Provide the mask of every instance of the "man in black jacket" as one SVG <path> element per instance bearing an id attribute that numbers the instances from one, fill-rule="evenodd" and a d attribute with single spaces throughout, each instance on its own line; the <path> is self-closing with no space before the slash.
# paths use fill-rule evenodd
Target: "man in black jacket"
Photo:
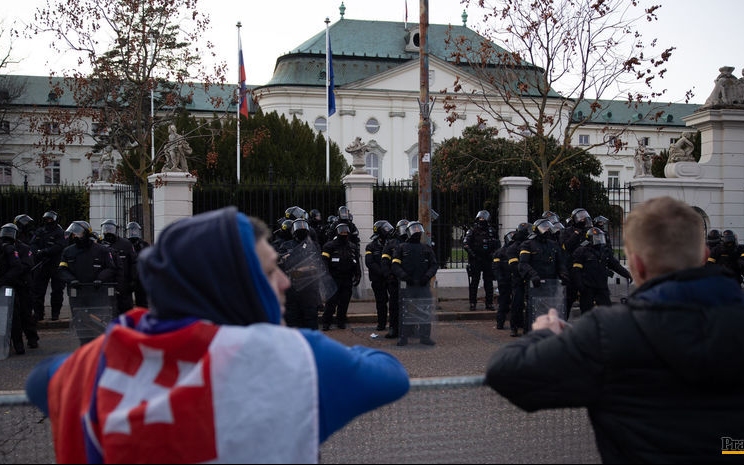
<path id="1" fill-rule="evenodd" d="M 101 224 L 101 233 L 103 237 L 102 244 L 110 247 L 117 270 L 116 283 L 117 316 L 130 310 L 134 305 L 133 295 L 136 272 L 135 268 L 137 261 L 137 254 L 132 243 L 118 234 L 118 226 L 114 220 L 110 219 L 106 219 Z"/>
<path id="2" fill-rule="evenodd" d="M 701 216 L 689 205 L 670 197 L 657 197 L 634 207 L 625 220 L 623 231 L 625 252 L 633 280 L 639 286 L 628 299 L 628 305 L 600 306 L 583 316 L 570 328 L 553 309 L 537 319 L 530 334 L 505 346 L 493 355 L 486 369 L 486 384 L 526 411 L 567 407 L 584 407 L 588 409 L 600 454 L 604 463 L 696 463 L 727 462 L 732 459 L 725 452 L 741 452 L 744 433 L 744 357 L 744 294 L 737 284 L 721 271 L 704 265 L 708 255 Z"/>

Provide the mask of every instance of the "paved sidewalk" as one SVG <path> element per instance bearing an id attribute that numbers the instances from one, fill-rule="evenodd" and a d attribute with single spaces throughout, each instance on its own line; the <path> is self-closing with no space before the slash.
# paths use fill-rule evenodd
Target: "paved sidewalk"
<path id="1" fill-rule="evenodd" d="M 461 320 L 470 320 L 495 319 L 496 311 L 486 311 L 482 288 L 479 292 L 479 299 L 477 311 L 469 311 L 468 289 L 459 288 L 440 288 L 436 291 L 438 300 L 437 317 L 438 321 Z M 348 312 L 349 323 L 376 323 L 376 311 L 373 297 L 364 297 L 360 299 L 352 299 Z M 39 329 L 69 328 L 70 310 L 66 294 L 59 321 L 51 321 L 49 317 L 51 313 L 47 301 L 46 319 L 38 323 Z"/>
<path id="2" fill-rule="evenodd" d="M 495 320 L 497 312 L 485 310 L 484 290 L 480 287 L 478 293 L 478 303 L 475 311 L 469 311 L 468 289 L 463 287 L 443 287 L 435 290 L 438 303 L 437 308 L 437 321 L 467 320 Z M 370 290 L 369 295 L 359 299 L 352 299 L 348 312 L 349 323 L 376 323 L 376 312 L 374 299 Z M 48 293 L 47 300 L 46 319 L 38 323 L 39 329 L 62 328 L 69 328 L 70 311 L 66 294 L 59 321 L 52 321 L 48 318 L 51 313 L 48 304 Z M 619 302 L 621 298 L 626 297 L 631 289 L 624 284 L 610 285 L 612 302 Z M 571 316 L 578 316 L 577 303 L 572 308 Z M 498 309 L 498 301 L 494 296 L 494 306 Z"/>

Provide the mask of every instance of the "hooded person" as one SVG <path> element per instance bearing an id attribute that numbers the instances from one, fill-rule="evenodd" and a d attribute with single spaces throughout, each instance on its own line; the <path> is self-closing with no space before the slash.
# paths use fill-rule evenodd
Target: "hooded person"
<path id="1" fill-rule="evenodd" d="M 317 331 L 281 327 L 283 299 L 290 282 L 276 264 L 277 254 L 267 241 L 269 233 L 264 224 L 229 207 L 177 221 L 165 228 L 154 245 L 142 251 L 137 265 L 150 300 L 150 309 L 134 308 L 108 325 L 107 332 L 77 351 L 45 360 L 32 371 L 25 386 L 28 398 L 50 417 L 57 462 L 151 462 L 156 463 L 235 462 L 317 463 L 319 444 L 358 415 L 401 398 L 409 389 L 408 374 L 399 361 L 388 353 L 361 346 L 347 347 Z"/>

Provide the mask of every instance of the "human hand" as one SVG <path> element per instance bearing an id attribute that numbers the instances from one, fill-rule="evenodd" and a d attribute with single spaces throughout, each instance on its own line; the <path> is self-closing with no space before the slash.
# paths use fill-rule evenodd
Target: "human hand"
<path id="1" fill-rule="evenodd" d="M 556 334 L 561 334 L 564 328 L 572 326 L 567 322 L 563 320 L 558 316 L 558 311 L 554 308 L 549 309 L 548 314 L 538 316 L 532 326 L 532 330 L 549 329 Z"/>

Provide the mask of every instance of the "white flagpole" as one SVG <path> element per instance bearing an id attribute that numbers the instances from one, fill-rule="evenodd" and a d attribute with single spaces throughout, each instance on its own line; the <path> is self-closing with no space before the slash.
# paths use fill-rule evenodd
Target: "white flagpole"
<path id="1" fill-rule="evenodd" d="M 330 184 L 330 153 L 329 140 L 330 126 L 329 103 L 329 92 L 333 91 L 329 89 L 330 83 L 329 48 L 329 25 L 330 21 L 327 16 L 325 20 L 326 28 L 326 100 L 326 136 L 326 183 Z"/>
<path id="2" fill-rule="evenodd" d="M 236 163 L 236 171 L 237 183 L 240 184 L 240 118 L 241 102 L 242 94 L 241 96 L 240 74 L 241 70 L 238 69 L 239 78 L 238 81 L 237 93 L 238 95 L 236 113 L 237 126 Z M 240 67 L 241 42 L 240 35 L 240 29 L 243 25 L 239 21 L 236 25 L 238 33 L 238 62 Z"/>

